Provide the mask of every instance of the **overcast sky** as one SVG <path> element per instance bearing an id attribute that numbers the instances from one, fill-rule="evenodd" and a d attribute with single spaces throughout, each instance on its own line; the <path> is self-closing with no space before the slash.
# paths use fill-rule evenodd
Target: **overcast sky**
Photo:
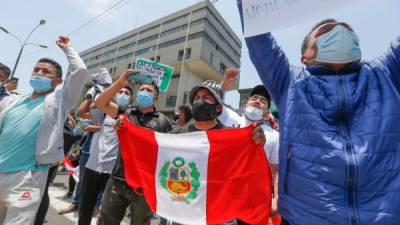
<path id="1" fill-rule="evenodd" d="M 15 75 L 20 78 L 20 93 L 30 93 L 29 80 L 33 66 L 38 59 L 44 57 L 54 58 L 62 64 L 65 72 L 67 67 L 67 63 L 63 54 L 54 43 L 59 34 L 68 34 L 78 27 L 92 19 L 120 0 L 37 0 L 33 1 L 23 0 L 0 0 L 0 25 L 16 35 L 22 39 L 38 24 L 41 19 L 45 19 L 47 23 L 39 28 L 32 36 L 30 40 L 32 42 L 48 45 L 49 49 L 40 49 L 34 46 L 27 46 L 22 57 Z M 73 46 L 79 52 L 144 24 L 198 2 L 198 0 L 127 0 L 127 3 L 109 13 L 106 17 L 71 36 Z M 326 16 L 350 23 L 360 36 L 363 53 L 363 59 L 372 59 L 383 53 L 388 47 L 391 41 L 400 35 L 400 0 L 368 0 Z M 241 31 L 240 22 L 235 0 L 220 0 L 214 5 L 243 42 L 240 88 L 248 88 L 260 83 L 258 76 L 248 56 L 248 52 Z M 285 30 L 274 32 L 275 37 L 286 53 L 292 64 L 300 65 L 300 56 L 299 49 L 304 36 L 315 22 L 303 24 Z M 0 61 L 13 68 L 20 47 L 18 42 L 10 36 L 0 31 Z M 237 107 L 239 99 L 236 91 L 232 91 L 227 96 L 226 102 Z"/>

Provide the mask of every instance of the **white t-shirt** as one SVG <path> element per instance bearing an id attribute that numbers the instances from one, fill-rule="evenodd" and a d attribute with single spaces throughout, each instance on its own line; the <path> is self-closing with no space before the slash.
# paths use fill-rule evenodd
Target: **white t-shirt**
<path id="1" fill-rule="evenodd" d="M 264 132 L 266 138 L 266 142 L 264 148 L 266 155 L 270 164 L 279 165 L 279 138 L 279 133 L 275 130 L 268 126 L 264 124 L 261 126 Z M 232 110 L 224 106 L 221 114 L 218 118 L 224 126 L 228 127 L 241 128 L 249 126 L 252 122 L 248 120 L 245 116 L 241 116 Z"/>

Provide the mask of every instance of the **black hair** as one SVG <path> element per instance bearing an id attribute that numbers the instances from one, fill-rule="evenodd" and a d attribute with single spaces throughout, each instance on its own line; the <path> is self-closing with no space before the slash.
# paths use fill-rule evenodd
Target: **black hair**
<path id="1" fill-rule="evenodd" d="M 4 72 L 7 78 L 10 76 L 11 72 L 11 71 L 9 67 L 1 63 L 0 64 L 0 70 Z"/>
<path id="2" fill-rule="evenodd" d="M 62 76 L 62 68 L 60 64 L 54 60 L 49 58 L 42 58 L 36 63 L 46 63 L 50 64 L 55 68 L 57 77 L 61 78 Z"/>
<path id="3" fill-rule="evenodd" d="M 185 119 L 185 123 L 186 123 L 192 119 L 192 112 L 190 107 L 185 105 L 180 105 L 178 108 L 178 110 L 182 113 L 184 113 Z"/>
<path id="4" fill-rule="evenodd" d="M 124 86 L 124 88 L 129 90 L 131 96 L 133 96 L 133 91 L 131 87 L 129 86 Z"/>
<path id="5" fill-rule="evenodd" d="M 315 30 L 322 25 L 329 23 L 334 23 L 338 22 L 337 20 L 330 18 L 329 18 L 321 21 L 314 25 L 311 30 L 305 37 L 302 43 L 301 50 L 301 54 L 303 55 L 307 49 L 308 47 L 309 39 L 309 35 Z"/>
<path id="6" fill-rule="evenodd" d="M 156 91 L 157 94 L 159 94 L 159 88 L 157 84 L 153 81 L 150 83 L 139 83 L 139 87 L 143 85 L 152 85 Z"/>

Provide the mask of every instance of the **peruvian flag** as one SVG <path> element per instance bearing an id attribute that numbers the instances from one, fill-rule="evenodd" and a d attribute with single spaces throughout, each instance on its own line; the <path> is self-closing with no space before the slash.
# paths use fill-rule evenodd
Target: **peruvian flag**
<path id="1" fill-rule="evenodd" d="M 220 224 L 237 218 L 249 224 L 256 225 L 264 225 L 268 224 L 270 212 L 272 186 L 270 168 L 262 146 L 254 143 L 251 136 L 251 127 L 239 129 L 224 129 L 175 135 L 158 133 L 134 125 L 124 117 L 123 122 L 123 128 L 119 129 L 118 134 L 124 165 L 125 178 L 128 184 L 135 189 L 142 187 L 147 202 L 152 211 L 163 217 L 181 224 Z"/>
<path id="2" fill-rule="evenodd" d="M 63 165 L 69 174 L 73 176 L 74 180 L 77 182 L 79 182 L 79 166 L 75 167 L 73 167 L 73 163 L 66 157 L 65 156 L 62 162 Z"/>

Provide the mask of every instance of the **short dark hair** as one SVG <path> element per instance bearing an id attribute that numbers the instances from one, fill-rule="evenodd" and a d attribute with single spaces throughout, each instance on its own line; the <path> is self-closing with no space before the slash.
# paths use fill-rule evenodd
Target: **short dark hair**
<path id="1" fill-rule="evenodd" d="M 6 76 L 8 78 L 10 76 L 11 72 L 10 68 L 7 66 L 1 63 L 0 64 L 0 70 L 3 71 L 3 72 Z"/>
<path id="2" fill-rule="evenodd" d="M 156 91 L 158 95 L 159 93 L 159 88 L 157 84 L 153 81 L 150 83 L 139 83 L 139 89 L 140 87 L 140 86 L 145 85 L 152 85 Z"/>
<path id="3" fill-rule="evenodd" d="M 129 86 L 124 86 L 124 88 L 129 90 L 131 97 L 133 95 L 133 91 L 131 87 Z"/>
<path id="4" fill-rule="evenodd" d="M 178 108 L 179 111 L 183 113 L 184 113 L 185 119 L 185 121 L 186 123 L 192 119 L 192 115 L 191 108 L 188 106 L 184 105 L 180 105 Z"/>
<path id="5" fill-rule="evenodd" d="M 49 58 L 42 58 L 36 63 L 46 63 L 50 64 L 55 68 L 57 77 L 61 78 L 62 76 L 62 68 L 60 64 L 54 60 Z"/>
<path id="6" fill-rule="evenodd" d="M 313 26 L 311 30 L 305 37 L 302 43 L 301 50 L 301 54 L 304 54 L 308 47 L 309 39 L 309 35 L 315 30 L 322 25 L 329 23 L 337 23 L 338 21 L 334 19 L 330 18 L 322 20 Z"/>

